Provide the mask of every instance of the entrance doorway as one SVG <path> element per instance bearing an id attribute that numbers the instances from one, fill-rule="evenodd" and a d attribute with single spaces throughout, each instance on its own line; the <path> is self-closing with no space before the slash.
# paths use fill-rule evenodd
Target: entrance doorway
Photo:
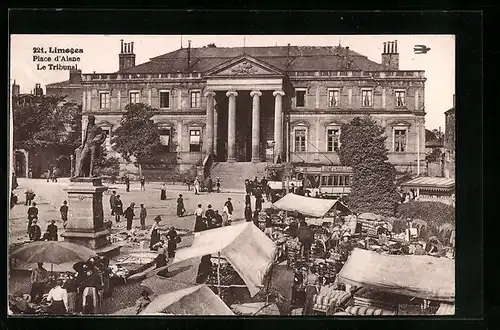
<path id="1" fill-rule="evenodd" d="M 250 95 L 251 90 L 238 90 L 238 95 L 236 98 L 236 162 L 250 162 L 252 157 L 252 98 Z M 265 159 L 266 146 L 267 140 L 274 139 L 274 98 L 271 91 L 262 91 L 262 95 L 260 98 L 260 156 L 261 160 Z M 223 162 L 227 161 L 227 157 L 228 145 L 227 141 L 228 127 L 228 99 L 224 92 L 216 92 L 217 113 L 218 117 L 217 124 L 217 146 L 215 152 L 216 154 L 215 161 L 219 162 Z"/>

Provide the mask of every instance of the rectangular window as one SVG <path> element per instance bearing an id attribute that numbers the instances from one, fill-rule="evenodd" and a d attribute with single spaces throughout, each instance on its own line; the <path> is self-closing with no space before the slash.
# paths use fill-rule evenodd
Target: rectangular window
<path id="1" fill-rule="evenodd" d="M 396 100 L 396 107 L 405 107 L 405 91 L 397 91 L 395 92 Z"/>
<path id="2" fill-rule="evenodd" d="M 167 148 L 168 150 L 170 147 L 171 132 L 170 128 L 160 128 L 159 131 L 161 144 Z"/>
<path id="3" fill-rule="evenodd" d="M 328 186 L 333 186 L 333 175 L 330 175 L 328 178 Z"/>
<path id="4" fill-rule="evenodd" d="M 296 129 L 295 132 L 295 151 L 298 152 L 305 152 L 306 150 L 306 130 L 304 129 Z"/>
<path id="5" fill-rule="evenodd" d="M 197 152 L 201 151 L 201 130 L 199 129 L 191 129 L 190 132 L 190 152 Z"/>
<path id="6" fill-rule="evenodd" d="M 339 186 L 344 186 L 344 177 L 345 176 L 341 175 L 339 177 Z"/>
<path id="7" fill-rule="evenodd" d="M 337 152 L 339 149 L 340 144 L 339 139 L 340 133 L 340 129 L 328 129 L 327 132 L 327 151 L 330 152 Z"/>
<path id="8" fill-rule="evenodd" d="M 338 175 L 334 175 L 333 177 L 334 181 L 333 179 L 333 184 L 334 186 L 338 186 L 339 184 L 339 177 Z"/>
<path id="9" fill-rule="evenodd" d="M 201 106 L 201 92 L 199 91 L 191 91 L 190 96 L 190 100 L 191 108 L 200 108 Z"/>
<path id="10" fill-rule="evenodd" d="M 326 176 L 322 176 L 321 179 L 321 185 L 323 186 L 327 186 L 328 184 L 328 177 Z"/>
<path id="11" fill-rule="evenodd" d="M 328 90 L 328 107 L 339 107 L 339 90 Z"/>
<path id="12" fill-rule="evenodd" d="M 372 91 L 370 90 L 362 90 L 362 107 L 372 107 Z"/>
<path id="13" fill-rule="evenodd" d="M 345 186 L 349 186 L 350 184 L 350 176 L 345 176 L 344 183 Z"/>
<path id="14" fill-rule="evenodd" d="M 131 104 L 135 104 L 140 103 L 140 93 L 138 92 L 130 92 L 129 97 L 129 103 Z"/>
<path id="15" fill-rule="evenodd" d="M 407 130 L 405 129 L 395 129 L 394 132 L 394 148 L 395 152 L 405 152 L 406 150 L 407 134 Z"/>
<path id="16" fill-rule="evenodd" d="M 159 95 L 160 99 L 160 108 L 170 108 L 170 92 L 168 91 L 160 91 Z"/>
<path id="17" fill-rule="evenodd" d="M 99 108 L 102 109 L 109 109 L 110 107 L 110 93 L 108 92 L 100 92 L 99 95 Z"/>
<path id="18" fill-rule="evenodd" d="M 296 107 L 305 107 L 305 95 L 306 91 L 304 90 L 297 90 L 296 93 Z"/>

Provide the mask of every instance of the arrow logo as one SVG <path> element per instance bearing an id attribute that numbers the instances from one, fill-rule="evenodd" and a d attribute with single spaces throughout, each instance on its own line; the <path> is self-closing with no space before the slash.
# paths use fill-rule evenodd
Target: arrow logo
<path id="1" fill-rule="evenodd" d="M 430 48 L 425 45 L 415 45 L 414 48 L 414 53 L 417 54 L 426 54 L 432 48 Z"/>

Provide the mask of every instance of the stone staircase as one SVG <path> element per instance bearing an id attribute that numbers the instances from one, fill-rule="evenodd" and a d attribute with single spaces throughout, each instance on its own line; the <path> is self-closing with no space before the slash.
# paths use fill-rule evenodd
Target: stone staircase
<path id="1" fill-rule="evenodd" d="M 221 189 L 224 190 L 228 189 L 240 191 L 244 191 L 244 183 L 245 179 L 253 179 L 257 176 L 260 181 L 265 174 L 266 163 L 262 162 L 258 163 L 242 162 L 229 163 L 225 162 L 220 162 L 214 164 L 211 170 L 211 176 L 213 179 L 220 178 L 221 184 Z"/>

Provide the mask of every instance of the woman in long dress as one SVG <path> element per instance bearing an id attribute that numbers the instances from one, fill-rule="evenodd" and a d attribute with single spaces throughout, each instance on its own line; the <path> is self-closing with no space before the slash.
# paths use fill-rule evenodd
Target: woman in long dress
<path id="1" fill-rule="evenodd" d="M 161 200 L 166 200 L 166 187 L 165 182 L 161 187 L 160 201 Z"/>
<path id="2" fill-rule="evenodd" d="M 180 194 L 178 199 L 177 200 L 177 214 L 180 218 L 181 217 L 184 215 L 185 211 L 183 200 L 182 196 L 184 195 Z"/>
<path id="3" fill-rule="evenodd" d="M 158 246 L 154 246 L 159 242 L 160 242 L 160 237 L 159 222 L 161 222 L 161 218 L 162 217 L 158 216 L 154 218 L 154 222 L 151 228 L 150 235 L 150 250 L 154 251 L 158 251 Z"/>

